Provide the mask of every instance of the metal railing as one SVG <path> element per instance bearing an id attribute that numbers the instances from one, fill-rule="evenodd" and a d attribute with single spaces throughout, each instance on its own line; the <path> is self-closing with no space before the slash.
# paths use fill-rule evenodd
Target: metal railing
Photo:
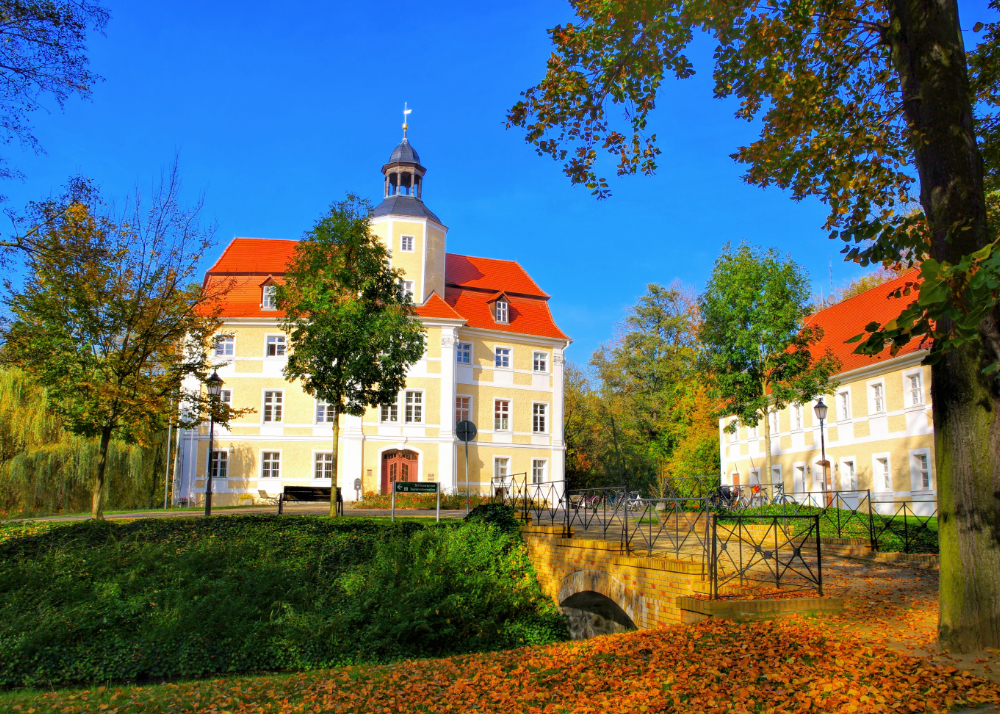
<path id="1" fill-rule="evenodd" d="M 676 557 L 691 557 L 705 563 L 710 529 L 708 498 L 679 498 L 639 499 L 632 503 L 633 507 L 627 515 L 622 541 L 628 550 L 636 552 L 645 551 L 648 556 L 655 551 L 672 553 Z M 630 520 L 632 528 L 628 529 Z"/>
<path id="2" fill-rule="evenodd" d="M 711 598 L 718 599 L 728 596 L 727 587 L 739 584 L 742 588 L 734 594 L 745 595 L 748 587 L 760 592 L 769 588 L 779 591 L 815 589 L 819 596 L 823 595 L 822 572 L 822 559 L 819 515 L 760 516 L 750 515 L 715 515 L 711 519 L 711 535 L 709 569 L 711 576 Z"/>
<path id="3" fill-rule="evenodd" d="M 621 534 L 620 542 L 626 543 L 625 535 L 628 530 L 627 512 L 630 506 L 627 490 L 621 486 L 570 490 L 565 495 L 565 525 L 567 529 L 576 526 L 585 531 L 600 528 L 602 538 L 606 538 L 609 532 Z"/>
<path id="4" fill-rule="evenodd" d="M 938 511 L 936 499 L 890 499 L 879 500 L 876 496 L 871 505 L 872 539 L 874 549 L 885 551 L 901 548 L 903 553 L 939 553 L 937 522 Z"/>

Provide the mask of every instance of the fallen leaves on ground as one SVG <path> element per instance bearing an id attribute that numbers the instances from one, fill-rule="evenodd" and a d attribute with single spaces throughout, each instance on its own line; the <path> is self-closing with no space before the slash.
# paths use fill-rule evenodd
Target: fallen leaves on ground
<path id="1" fill-rule="evenodd" d="M 391 665 L 354 667 L 292 675 L 207 681 L 178 685 L 42 694 L 16 712 L 73 714 L 98 711 L 113 714 L 168 712 L 254 714 L 397 712 L 570 712 L 602 714 L 656 712 L 944 712 L 956 707 L 1000 702 L 1000 687 L 951 667 L 938 665 L 803 621 L 731 623 L 710 620 L 692 627 L 680 626 L 600 637 L 587 641 L 436 660 L 409 661 Z"/>

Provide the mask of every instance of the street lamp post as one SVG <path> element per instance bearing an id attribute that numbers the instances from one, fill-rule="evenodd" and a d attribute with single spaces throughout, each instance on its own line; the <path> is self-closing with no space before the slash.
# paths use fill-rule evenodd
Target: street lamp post
<path id="1" fill-rule="evenodd" d="M 823 488 L 824 492 L 828 491 L 828 464 L 825 454 L 825 446 L 824 423 L 828 410 L 821 396 L 814 408 L 814 412 L 820 423 L 821 439 L 821 447 L 823 475 Z"/>
<path id="2" fill-rule="evenodd" d="M 207 379 L 207 392 L 210 398 L 211 409 L 210 410 L 210 436 L 207 459 L 206 497 L 205 504 L 205 517 L 211 516 L 212 495 L 212 462 L 214 446 L 214 413 L 215 401 L 220 395 L 224 381 L 218 376 L 216 371 Z"/>

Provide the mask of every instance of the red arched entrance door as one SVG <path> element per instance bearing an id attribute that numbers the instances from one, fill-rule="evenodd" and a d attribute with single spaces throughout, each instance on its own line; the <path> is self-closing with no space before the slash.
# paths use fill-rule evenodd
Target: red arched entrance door
<path id="1" fill-rule="evenodd" d="M 381 493 L 389 493 L 391 489 L 391 483 L 395 481 L 417 481 L 418 470 L 418 456 L 415 452 L 408 450 L 393 450 L 383 451 L 381 471 Z"/>

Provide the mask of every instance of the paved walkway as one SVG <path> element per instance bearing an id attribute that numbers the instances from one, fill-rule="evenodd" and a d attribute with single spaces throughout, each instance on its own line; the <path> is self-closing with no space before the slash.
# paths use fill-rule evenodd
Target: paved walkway
<path id="1" fill-rule="evenodd" d="M 106 520 L 132 520 L 140 518 L 187 518 L 204 516 L 204 509 L 191 507 L 187 509 L 153 510 L 148 511 L 105 514 Z M 308 503 L 304 504 L 286 503 L 283 510 L 286 515 L 301 515 L 320 516 L 329 514 L 329 506 L 325 503 Z M 235 516 L 251 514 L 276 514 L 277 506 L 248 506 L 246 507 L 213 509 L 212 516 Z M 390 509 L 362 509 L 354 508 L 354 502 L 345 503 L 344 516 L 367 517 L 391 517 Z M 53 516 L 21 519 L 21 522 L 68 522 L 90 520 L 89 515 Z M 418 517 L 434 518 L 436 513 L 434 509 L 419 510 L 415 509 L 396 509 L 396 516 L 406 518 Z M 464 518 L 466 514 L 465 509 L 453 510 L 442 509 L 440 515 L 442 520 Z"/>

